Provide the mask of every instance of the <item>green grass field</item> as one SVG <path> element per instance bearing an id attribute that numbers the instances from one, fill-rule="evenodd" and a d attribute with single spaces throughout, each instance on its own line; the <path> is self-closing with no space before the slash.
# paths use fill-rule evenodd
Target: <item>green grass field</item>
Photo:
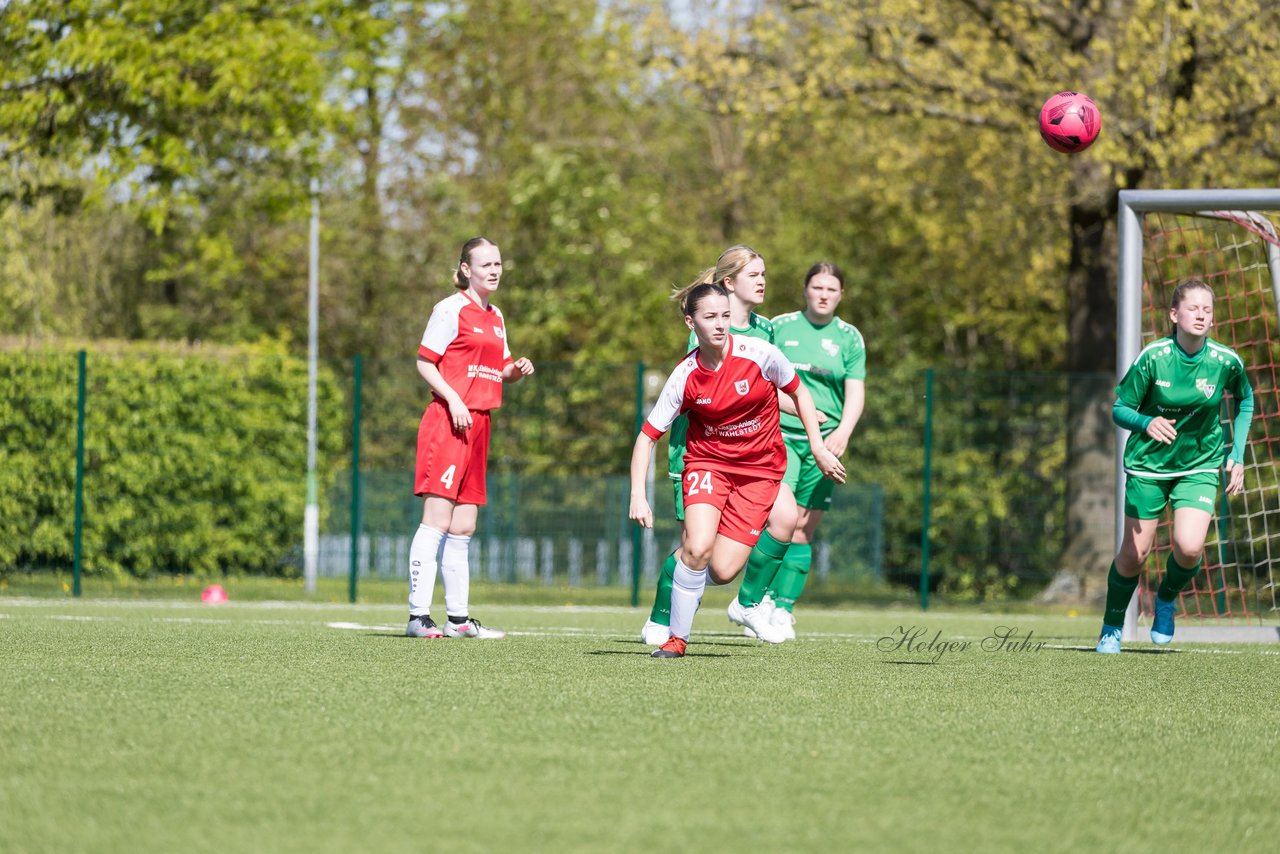
<path id="1" fill-rule="evenodd" d="M 768 648 L 728 631 L 720 589 L 709 594 L 685 660 L 652 661 L 636 638 L 644 613 L 629 608 L 492 605 L 475 609 L 480 618 L 513 634 L 502 642 L 405 639 L 402 606 L 241 602 L 211 608 L 180 600 L 0 599 L 0 851 L 667 851 L 893 850 L 1076 851 L 1273 850 L 1279 834 L 1276 695 L 1280 657 L 1272 646 L 1138 645 L 1119 657 L 1091 654 L 1097 620 L 1091 616 L 922 612 L 904 607 L 803 611 L 800 642 Z M 983 650 L 980 642 L 1002 626 L 1015 628 L 1023 649 Z M 923 629 L 912 649 L 895 645 L 900 629 Z"/>

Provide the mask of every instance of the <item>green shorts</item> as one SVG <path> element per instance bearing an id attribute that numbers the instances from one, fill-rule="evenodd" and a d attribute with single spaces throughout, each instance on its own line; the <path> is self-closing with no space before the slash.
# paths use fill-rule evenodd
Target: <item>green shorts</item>
<path id="1" fill-rule="evenodd" d="M 828 511 L 831 505 L 835 483 L 824 476 L 818 467 L 814 458 L 807 439 L 794 440 L 784 436 L 787 458 L 787 466 L 782 482 L 790 487 L 799 506 L 810 510 Z"/>
<path id="2" fill-rule="evenodd" d="M 1130 475 L 1126 477 L 1124 508 L 1126 517 L 1141 519 L 1155 519 L 1160 517 L 1166 505 L 1171 503 L 1175 510 L 1182 507 L 1195 507 L 1211 514 L 1215 513 L 1220 475 L 1216 472 L 1198 472 L 1179 477 L 1157 478 Z"/>
<path id="3" fill-rule="evenodd" d="M 670 481 L 674 489 L 675 515 L 677 521 L 683 522 L 685 518 L 682 479 L 680 475 L 670 475 Z"/>

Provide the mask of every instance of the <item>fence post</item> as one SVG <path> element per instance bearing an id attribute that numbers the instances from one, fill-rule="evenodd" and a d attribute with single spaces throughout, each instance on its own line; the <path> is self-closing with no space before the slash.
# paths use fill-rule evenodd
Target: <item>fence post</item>
<path id="1" fill-rule="evenodd" d="M 639 525 L 632 523 L 631 528 L 632 540 L 631 604 L 633 608 L 639 606 L 639 593 L 642 558 L 642 545 L 643 531 Z M 637 361 L 636 366 L 635 397 L 635 414 L 633 435 L 638 435 L 643 425 L 645 417 L 644 406 L 644 387 L 645 365 L 643 361 Z"/>
<path id="2" fill-rule="evenodd" d="M 353 400 L 352 423 L 350 532 L 349 600 L 353 605 L 357 599 L 357 588 L 359 549 L 362 525 L 361 510 L 360 446 L 362 411 L 362 355 L 356 354 L 354 358 L 353 371 Z"/>
<path id="3" fill-rule="evenodd" d="M 82 551 L 82 539 L 84 508 L 83 486 L 84 472 L 84 450 L 86 395 L 86 351 L 82 349 L 77 353 L 78 375 L 75 483 L 73 554 L 73 597 L 81 597 Z"/>
<path id="4" fill-rule="evenodd" d="M 922 521 L 921 548 L 920 601 L 922 610 L 928 610 L 928 594 L 930 551 L 931 484 L 931 466 L 933 435 L 934 368 L 927 368 L 925 374 L 925 414 L 923 446 L 924 453 L 923 472 Z"/>

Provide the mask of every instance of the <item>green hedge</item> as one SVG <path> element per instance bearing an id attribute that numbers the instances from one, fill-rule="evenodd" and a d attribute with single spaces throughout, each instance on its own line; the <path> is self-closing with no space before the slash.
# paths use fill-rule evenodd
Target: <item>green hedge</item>
<path id="1" fill-rule="evenodd" d="M 305 504 L 307 375 L 306 361 L 287 355 L 280 346 L 217 348 L 95 342 L 87 345 L 85 463 L 82 567 L 85 572 L 145 577 L 160 572 L 297 575 Z M 0 347 L 0 576 L 15 569 L 70 568 L 73 562 L 77 381 L 77 345 Z M 323 490 L 341 456 L 347 423 L 340 386 L 332 373 L 321 369 L 318 385 L 318 476 Z"/>

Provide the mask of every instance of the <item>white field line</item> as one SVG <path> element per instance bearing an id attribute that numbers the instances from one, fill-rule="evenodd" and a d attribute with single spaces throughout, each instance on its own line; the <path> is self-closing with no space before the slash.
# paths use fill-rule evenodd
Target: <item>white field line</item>
<path id="1" fill-rule="evenodd" d="M 175 599 L 84 599 L 76 603 L 97 608 L 148 609 L 206 609 L 223 606 L 207 604 L 199 601 Z M 291 602 L 275 600 L 271 601 L 236 601 L 233 607 L 265 610 L 288 609 L 306 610 L 313 609 L 351 607 L 342 603 Z M 2 606 L 29 607 L 49 606 L 55 600 L 36 597 L 2 597 L 0 602 Z"/>
<path id="2" fill-rule="evenodd" d="M 217 606 L 196 601 L 193 589 L 193 599 L 87 599 L 76 603 L 96 608 L 147 609 L 227 609 L 319 611 L 324 610 L 387 610 L 387 605 L 275 600 L 233 601 Z M 484 606 L 486 611 L 521 613 L 602 614 L 618 614 L 632 616 L 641 612 L 631 606 L 583 605 L 525 605 L 492 604 Z M 985 618 L 996 624 L 1007 624 L 1011 621 L 1022 622 L 1056 621 L 1063 618 L 1061 614 L 962 612 L 930 611 L 927 616 L 929 622 L 955 620 L 970 621 Z M 920 611 L 867 609 L 824 609 L 823 614 L 837 617 L 846 615 L 864 618 L 870 615 L 901 623 L 912 622 L 921 619 Z M 46 607 L 55 601 L 48 598 L 24 596 L 0 596 L 0 607 Z M 1275 624 L 1250 622 L 1250 626 Z M 1203 625 L 1220 625 L 1206 621 Z"/>
<path id="3" fill-rule="evenodd" d="M 353 604 L 342 602 L 324 602 L 265 600 L 243 601 L 234 599 L 223 605 L 210 605 L 196 600 L 197 592 L 193 590 L 192 599 L 83 599 L 75 603 L 93 607 L 134 609 L 151 608 L 198 609 L 220 608 L 278 610 L 285 609 L 305 611 L 322 610 L 387 610 L 389 606 L 372 604 Z M 543 605 L 524 605 L 492 604 L 484 606 L 487 610 L 529 613 L 604 613 L 635 614 L 637 610 L 629 606 Z M 31 607 L 47 606 L 58 600 L 28 596 L 0 597 L 0 606 Z"/>
<path id="4" fill-rule="evenodd" d="M 628 638 L 633 634 L 629 631 L 614 631 L 576 626 L 539 626 L 507 630 L 508 636 L 541 637 L 573 637 L 602 640 Z M 221 625 L 288 625 L 307 626 L 316 624 L 309 620 L 248 620 L 182 617 L 149 617 L 148 622 Z M 369 624 L 354 622 L 338 621 L 325 623 L 326 627 L 339 630 L 403 632 L 403 624 Z M 882 636 L 875 634 L 809 632 L 799 640 L 814 641 L 828 640 L 873 642 Z M 126 622 L 129 617 L 117 615 L 86 615 L 50 614 L 41 617 L 52 620 L 90 622 Z M 707 630 L 694 632 L 697 637 L 740 639 L 748 643 L 748 638 L 732 632 Z"/>
<path id="5" fill-rule="evenodd" d="M 506 632 L 511 637 L 573 637 L 598 640 L 629 639 L 633 634 L 629 631 L 613 631 L 575 626 L 517 627 Z M 150 622 L 219 625 L 315 625 L 312 620 L 272 620 L 262 619 L 246 620 L 186 617 L 150 617 Z M 808 642 L 838 641 L 874 643 L 885 636 L 877 633 L 806 632 L 796 640 Z M 1280 655 L 1280 651 L 1262 649 L 1236 650 L 1219 649 L 1198 645 L 1171 647 L 1169 651 L 1209 654 L 1241 655 L 1251 653 L 1271 656 Z M 326 627 L 339 630 L 403 632 L 403 625 L 371 624 L 338 621 L 325 623 Z M 42 614 L 49 620 L 89 622 L 126 621 L 129 617 L 113 615 Z M 714 638 L 748 639 L 734 632 L 705 630 L 692 633 L 697 637 Z M 1044 643 L 1044 648 L 1061 650 L 1084 651 L 1092 650 L 1094 646 Z M 981 641 L 982 637 L 975 635 L 952 635 L 949 640 Z M 567 610 L 559 607 L 544 609 L 550 612 Z M 0 613 L 0 618 L 13 618 L 12 614 Z M 616 609 L 629 613 L 631 609 Z"/>
<path id="6" fill-rule="evenodd" d="M 307 625 L 310 621 L 290 620 L 242 620 L 184 617 L 158 617 L 151 620 L 157 622 L 199 624 L 237 624 L 246 623 L 258 625 Z"/>
<path id="7" fill-rule="evenodd" d="M 630 639 L 629 633 L 604 631 L 574 627 L 540 627 L 536 629 L 517 629 L 507 630 L 507 636 L 530 637 L 561 637 L 566 635 L 580 638 L 606 640 L 623 638 Z M 807 632 L 797 641 L 821 642 L 826 641 L 861 642 L 874 643 L 884 636 L 878 635 L 847 633 Z M 1256 650 L 1228 650 L 1191 647 L 1174 647 L 1170 651 L 1210 654 L 1242 655 L 1254 652 L 1264 655 L 1280 655 L 1280 651 Z M 334 629 L 399 632 L 403 629 L 398 625 L 370 625 L 342 622 L 325 624 Z M 749 646 L 749 639 L 739 634 L 716 631 L 698 631 L 692 633 L 695 637 L 740 639 Z M 1062 650 L 1092 651 L 1094 646 L 1051 644 L 1045 643 L 1044 648 Z M 971 640 L 982 640 L 977 636 L 972 636 Z M 952 639 L 965 639 L 957 635 Z"/>
<path id="8" fill-rule="evenodd" d="M 198 592 L 193 590 L 191 599 L 81 599 L 74 602 L 76 607 L 82 606 L 105 609 L 240 610 L 293 610 L 302 612 L 337 611 L 385 612 L 393 606 L 375 604 L 353 604 L 342 602 L 323 602 L 266 600 L 243 601 L 235 599 L 223 604 L 211 605 L 198 601 Z M 502 613 L 615 614 L 631 617 L 643 614 L 642 610 L 624 605 L 531 605 L 487 604 L 484 610 Z M 1060 619 L 1062 615 L 961 613 L 929 612 L 928 621 L 965 620 L 986 618 L 996 622 L 1013 620 L 1032 622 Z M 920 620 L 920 612 L 852 608 L 823 610 L 823 615 L 865 618 L 873 615 L 877 618 L 905 623 Z M 0 596 L 0 607 L 47 607 L 59 601 L 47 598 L 23 596 L 15 597 Z"/>
<path id="9" fill-rule="evenodd" d="M 148 622 L 217 625 L 237 625 L 241 624 L 264 625 L 315 625 L 309 620 L 244 620 L 188 617 L 149 617 Z M 65 621 L 100 622 L 124 622 L 129 620 L 127 616 L 107 615 L 82 615 L 52 614 L 42 615 L 45 619 Z M 0 614 L 0 618 L 13 618 L 11 614 Z"/>

